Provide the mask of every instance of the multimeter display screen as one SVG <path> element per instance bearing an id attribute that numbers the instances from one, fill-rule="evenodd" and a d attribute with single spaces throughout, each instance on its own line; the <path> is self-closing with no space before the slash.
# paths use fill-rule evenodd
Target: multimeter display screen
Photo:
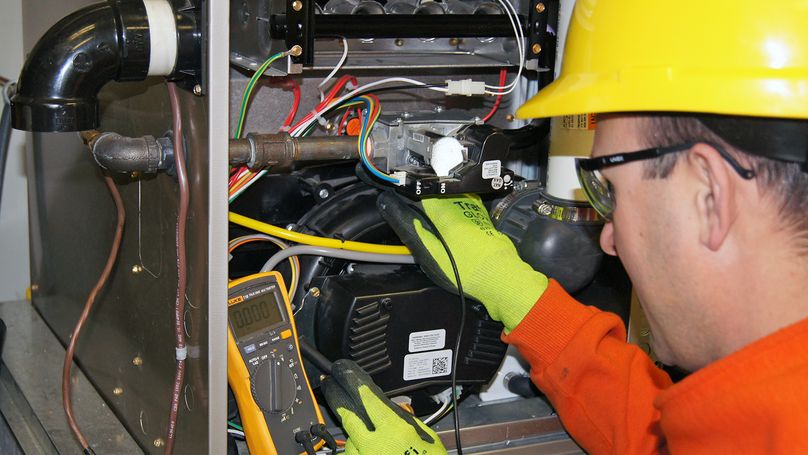
<path id="1" fill-rule="evenodd" d="M 229 317 L 233 331 L 236 337 L 241 338 L 262 330 L 283 321 L 283 319 L 277 299 L 273 292 L 268 292 L 263 295 L 251 298 L 241 303 L 229 306 Z"/>

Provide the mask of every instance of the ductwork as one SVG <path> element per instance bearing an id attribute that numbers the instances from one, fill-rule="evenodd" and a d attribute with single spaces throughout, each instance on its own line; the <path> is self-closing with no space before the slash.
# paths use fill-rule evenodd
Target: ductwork
<path id="1" fill-rule="evenodd" d="M 176 14 L 168 0 L 110 0 L 88 6 L 69 15 L 53 26 L 37 43 L 27 58 L 18 82 L 17 94 L 12 99 L 13 128 L 41 132 L 60 132 L 90 130 L 96 128 L 99 122 L 98 92 L 109 81 L 139 81 L 149 76 L 163 76 L 192 73 L 199 70 L 199 36 L 194 15 Z"/>

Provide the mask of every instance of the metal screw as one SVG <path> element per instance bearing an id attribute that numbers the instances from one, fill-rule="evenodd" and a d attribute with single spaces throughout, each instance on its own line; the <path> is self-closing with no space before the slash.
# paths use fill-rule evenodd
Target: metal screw
<path id="1" fill-rule="evenodd" d="M 449 43 L 452 46 L 457 46 L 462 42 L 460 39 L 456 38 L 450 38 Z"/>
<path id="2" fill-rule="evenodd" d="M 404 40 L 399 38 L 394 41 L 395 45 L 399 47 L 403 46 L 405 42 L 404 41 Z"/>
<path id="3" fill-rule="evenodd" d="M 650 335 L 650 330 L 646 328 L 643 328 L 639 333 L 640 336 L 642 337 L 646 337 Z"/>
<path id="4" fill-rule="evenodd" d="M 292 7 L 294 11 L 301 11 L 303 7 L 303 5 L 301 1 L 299 0 L 294 0 L 292 3 Z"/>
<path id="5" fill-rule="evenodd" d="M 156 447 L 163 447 L 165 443 L 163 439 L 162 438 L 158 438 L 153 441 L 153 445 Z"/>
<path id="6" fill-rule="evenodd" d="M 531 49 L 533 53 L 534 54 L 538 54 L 541 52 L 542 48 L 540 44 L 536 43 L 532 45 Z"/>
<path id="7" fill-rule="evenodd" d="M 143 363 L 143 359 L 139 356 L 133 357 L 132 364 L 136 366 L 141 366 Z"/>
<path id="8" fill-rule="evenodd" d="M 294 57 L 298 57 L 302 54 L 303 50 L 301 46 L 299 45 L 294 45 L 290 50 L 290 55 Z"/>
<path id="9" fill-rule="evenodd" d="M 131 270 L 133 274 L 138 274 L 142 272 L 143 271 L 143 267 L 141 265 L 137 264 L 133 265 Z"/>
<path id="10" fill-rule="evenodd" d="M 321 293 L 319 288 L 315 287 L 314 287 L 310 289 L 309 293 L 315 298 L 319 298 L 319 297 Z"/>
<path id="11" fill-rule="evenodd" d="M 541 13 L 545 11 L 546 8 L 544 3 L 537 3 L 535 7 L 535 9 L 537 13 Z"/>
<path id="12" fill-rule="evenodd" d="M 326 199 L 328 198 L 330 194 L 328 190 L 329 189 L 323 188 L 319 190 L 318 195 L 321 199 Z"/>
<path id="13" fill-rule="evenodd" d="M 392 307 L 392 301 L 391 299 L 386 297 L 386 298 L 381 299 L 381 303 L 385 309 L 390 310 Z"/>
<path id="14" fill-rule="evenodd" d="M 510 122 L 514 121 L 515 118 L 513 114 L 509 114 L 505 116 L 506 121 Z"/>
<path id="15" fill-rule="evenodd" d="M 139 179 L 141 177 L 141 173 L 139 171 L 135 171 L 130 174 L 130 177 L 135 180 Z"/>
<path id="16" fill-rule="evenodd" d="M 331 131 L 333 131 L 336 127 L 334 123 L 329 121 L 329 122 L 326 123 L 325 129 L 330 132 Z"/>
<path id="17" fill-rule="evenodd" d="M 193 94 L 197 96 L 201 96 L 203 93 L 203 89 L 201 85 L 200 84 L 196 84 L 193 88 Z"/>
<path id="18" fill-rule="evenodd" d="M 115 387 L 112 392 L 113 392 L 114 395 L 119 396 L 123 394 L 123 392 L 124 392 L 122 387 Z"/>
<path id="19" fill-rule="evenodd" d="M 39 288 L 38 284 L 32 284 L 31 286 L 31 290 L 32 292 L 36 292 L 40 289 Z"/>

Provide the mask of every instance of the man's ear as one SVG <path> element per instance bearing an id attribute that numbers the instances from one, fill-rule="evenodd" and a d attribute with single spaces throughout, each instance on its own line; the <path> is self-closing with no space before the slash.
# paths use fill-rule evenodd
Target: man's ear
<path id="1" fill-rule="evenodd" d="M 686 161 L 688 169 L 696 184 L 695 204 L 697 211 L 697 221 L 699 225 L 699 239 L 701 243 L 712 251 L 716 251 L 723 245 L 738 214 L 738 208 L 736 202 L 734 171 L 717 150 L 708 144 L 698 143 L 691 148 Z"/>

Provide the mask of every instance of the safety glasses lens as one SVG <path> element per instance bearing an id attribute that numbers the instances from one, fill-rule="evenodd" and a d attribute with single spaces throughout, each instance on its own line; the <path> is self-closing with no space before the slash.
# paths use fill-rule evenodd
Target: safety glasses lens
<path id="1" fill-rule="evenodd" d="M 597 170 L 591 171 L 582 169 L 580 165 L 580 160 L 576 160 L 576 169 L 578 178 L 585 195 L 592 206 L 603 218 L 610 219 L 614 208 L 614 200 L 610 185 L 607 179 Z"/>

